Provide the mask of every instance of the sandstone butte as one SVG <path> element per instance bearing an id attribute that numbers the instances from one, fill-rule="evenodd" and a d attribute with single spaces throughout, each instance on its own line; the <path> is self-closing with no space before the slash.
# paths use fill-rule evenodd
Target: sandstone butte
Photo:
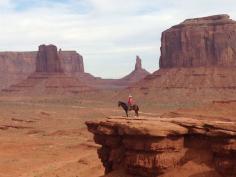
<path id="1" fill-rule="evenodd" d="M 177 118 L 147 118 L 128 120 L 121 117 L 115 117 L 100 121 L 87 121 L 86 124 L 89 130 L 94 136 L 94 141 L 102 146 L 98 150 L 98 155 L 105 169 L 106 176 L 127 177 L 155 177 L 159 176 L 164 177 L 193 177 L 197 176 L 226 177 L 232 177 L 236 176 L 236 123 L 232 122 L 201 120 L 183 117 Z"/>
<path id="2" fill-rule="evenodd" d="M 139 97 L 148 98 L 150 99 L 154 98 L 164 102 L 172 99 L 177 102 L 182 101 L 206 101 L 230 99 L 236 99 L 236 22 L 230 19 L 228 15 L 217 15 L 200 18 L 188 19 L 181 23 L 168 29 L 162 33 L 161 44 L 160 69 L 149 75 L 139 82 L 128 89 Z"/>
<path id="3" fill-rule="evenodd" d="M 82 59 L 78 53 L 74 52 L 62 52 L 61 49 L 58 53 L 57 47 L 53 45 L 41 45 L 38 50 L 35 65 L 36 70 L 32 73 L 24 80 L 12 85 L 8 88 L 1 90 L 5 94 L 27 95 L 57 94 L 73 94 L 82 93 L 95 90 L 94 88 L 90 87 L 83 82 L 80 78 L 71 76 L 75 73 L 73 72 L 77 72 L 81 75 L 87 75 L 84 72 Z M 64 61 L 67 60 L 67 56 L 70 60 L 70 64 L 64 64 Z M 74 62 L 79 66 L 72 66 Z M 71 75 L 67 73 L 69 69 Z M 90 75 L 86 76 L 90 78 Z"/>
<path id="4" fill-rule="evenodd" d="M 163 32 L 161 40 L 161 47 L 160 68 L 185 67 L 215 66 L 226 67 L 236 67 L 236 25 L 235 21 L 231 20 L 228 15 L 217 15 L 203 18 L 187 19 L 182 23 L 171 28 Z"/>
<path id="5" fill-rule="evenodd" d="M 0 52 L 0 89 L 6 88 L 23 80 L 36 71 L 44 71 L 63 70 L 67 74 L 72 75 L 83 75 L 84 71 L 83 57 L 75 51 L 64 51 L 60 50 L 57 53 L 57 47 L 53 45 L 40 45 L 39 48 L 40 52 L 35 51 L 29 52 Z M 54 60 L 50 60 L 53 57 L 58 58 L 54 64 Z M 38 66 L 36 69 L 36 62 L 38 62 Z M 47 61 L 48 68 L 46 68 L 46 63 Z M 41 58 L 41 60 L 37 60 L 37 58 Z M 48 57 L 46 62 L 46 57 Z"/>

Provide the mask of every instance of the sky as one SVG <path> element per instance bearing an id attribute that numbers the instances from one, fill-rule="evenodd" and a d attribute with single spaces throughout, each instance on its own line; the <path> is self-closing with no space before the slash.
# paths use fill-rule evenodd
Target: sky
<path id="1" fill-rule="evenodd" d="M 35 51 L 40 44 L 54 44 L 63 50 L 75 50 L 82 55 L 84 59 L 85 71 L 90 73 L 98 77 L 109 78 L 119 78 L 125 76 L 134 69 L 136 54 L 142 58 L 143 67 L 150 72 L 154 72 L 158 69 L 159 65 L 161 38 L 161 33 L 172 26 L 182 22 L 186 19 L 218 14 L 229 14 L 232 19 L 236 20 L 236 0 L 0 0 L 0 51 Z"/>

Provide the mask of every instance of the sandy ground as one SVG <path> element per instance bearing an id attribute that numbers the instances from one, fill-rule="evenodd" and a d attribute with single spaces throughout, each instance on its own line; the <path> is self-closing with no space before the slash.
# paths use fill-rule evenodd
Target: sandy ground
<path id="1" fill-rule="evenodd" d="M 98 177 L 103 175 L 104 169 L 97 155 L 97 151 L 98 145 L 94 144 L 92 136 L 87 130 L 84 123 L 86 120 L 103 119 L 107 116 L 114 115 L 124 115 L 124 112 L 118 108 L 116 103 L 111 103 L 96 101 L 83 100 L 76 98 L 34 98 L 26 97 L 22 98 L 12 97 L 5 97 L 1 96 L 0 99 L 0 171 L 0 177 Z M 170 113 L 166 113 L 156 109 L 151 112 L 145 111 L 145 108 L 141 109 L 141 115 L 144 116 L 158 117 L 162 115 L 167 116 L 179 116 L 184 115 L 197 116 L 200 118 L 208 118 L 221 117 L 229 119 L 233 119 L 236 114 L 236 102 L 230 103 L 217 103 L 206 107 L 189 109 L 176 109 Z M 131 117 L 135 114 L 131 112 Z"/>
<path id="2" fill-rule="evenodd" d="M 104 113 L 98 108 L 83 107 L 79 101 L 73 102 L 41 99 L 32 101 L 30 98 L 6 98 L 2 97 L 0 100 L 0 157 L 0 177 L 97 177 L 102 175 L 104 171 L 96 152 L 98 146 L 93 143 L 92 136 L 88 133 L 84 124 L 84 120 L 104 118 Z"/>

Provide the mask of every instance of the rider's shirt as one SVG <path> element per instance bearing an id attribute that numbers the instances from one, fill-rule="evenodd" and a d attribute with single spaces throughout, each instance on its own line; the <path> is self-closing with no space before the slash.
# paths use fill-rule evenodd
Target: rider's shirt
<path id="1" fill-rule="evenodd" d="M 131 97 L 129 97 L 128 102 L 129 105 L 133 105 L 133 98 Z"/>

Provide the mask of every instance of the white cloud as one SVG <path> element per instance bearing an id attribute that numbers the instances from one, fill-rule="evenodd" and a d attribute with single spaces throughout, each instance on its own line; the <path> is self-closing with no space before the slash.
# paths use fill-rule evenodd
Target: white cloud
<path id="1" fill-rule="evenodd" d="M 52 43 L 56 44 L 63 49 L 74 49 L 80 52 L 84 57 L 86 70 L 97 76 L 110 77 L 122 77 L 133 69 L 136 55 L 140 55 L 143 59 L 143 64 L 148 70 L 153 71 L 158 68 L 158 62 L 161 32 L 166 29 L 188 18 L 222 13 L 226 13 L 230 14 L 232 18 L 236 19 L 236 13 L 234 9 L 236 5 L 236 0 L 207 0 L 198 0 L 193 1 L 185 0 L 162 0 L 155 0 L 69 0 L 65 3 L 53 3 L 53 0 L 36 1 L 45 3 L 34 5 L 26 4 L 28 8 L 21 7 L 21 9 L 17 9 L 17 0 L 0 0 L 0 6 L 2 10 L 0 13 L 0 50 L 36 50 L 37 46 L 43 43 Z M 20 0 L 22 2 L 27 0 Z"/>

